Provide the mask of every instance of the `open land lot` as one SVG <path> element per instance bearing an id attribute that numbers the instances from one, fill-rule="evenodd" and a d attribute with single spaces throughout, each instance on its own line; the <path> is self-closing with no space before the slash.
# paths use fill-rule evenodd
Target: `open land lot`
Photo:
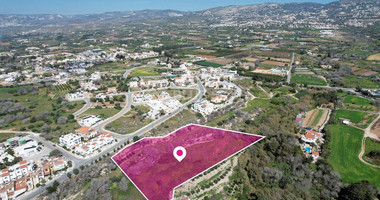
<path id="1" fill-rule="evenodd" d="M 216 63 L 205 61 L 196 61 L 198 62 L 194 62 L 194 64 L 205 66 L 214 67 L 219 67 L 223 66 L 223 65 Z"/>
<path id="2" fill-rule="evenodd" d="M 340 118 L 348 119 L 349 120 L 357 126 L 362 128 L 366 128 L 376 117 L 376 115 L 375 114 L 371 114 L 364 112 L 348 110 L 336 110 L 335 115 L 335 119 L 337 120 Z"/>
<path id="3" fill-rule="evenodd" d="M 135 69 L 131 72 L 130 76 L 132 77 L 136 77 L 151 76 L 158 76 L 159 74 L 159 72 L 155 70 L 157 68 L 153 67 L 140 67 Z"/>
<path id="4" fill-rule="evenodd" d="M 378 120 L 377 120 L 373 126 L 371 128 L 371 132 L 375 134 L 376 134 L 376 135 L 380 140 L 380 119 Z"/>
<path id="5" fill-rule="evenodd" d="M 127 134 L 132 133 L 152 122 L 153 120 L 143 116 L 145 114 L 149 112 L 150 108 L 147 106 L 135 106 L 132 110 L 128 112 L 123 116 L 109 124 L 106 128 L 109 130 L 122 134 Z"/>
<path id="6" fill-rule="evenodd" d="M 148 198 L 153 200 L 166 199 L 172 199 L 174 188 L 215 165 L 234 154 L 258 141 L 264 137 L 253 135 L 195 125 L 188 125 L 163 138 L 145 138 L 127 147 L 113 157 L 112 158 L 124 172 L 137 186 L 144 194 Z M 186 158 L 179 163 L 173 156 L 173 151 L 176 146 L 175 144 L 181 144 L 186 150 Z"/>
<path id="7" fill-rule="evenodd" d="M 380 86 L 380 84 L 377 83 L 372 81 L 370 78 L 366 77 L 350 76 L 345 76 L 343 80 L 346 87 L 351 88 L 356 88 L 357 86 L 363 88 L 379 88 Z"/>
<path id="8" fill-rule="evenodd" d="M 178 100 L 182 103 L 184 103 L 192 99 L 198 94 L 198 90 L 192 89 L 168 89 L 164 90 L 159 90 L 151 92 L 148 92 L 153 95 L 157 95 L 161 94 L 162 91 L 164 91 L 168 92 L 171 97 L 175 97 L 179 95 L 181 96 Z"/>
<path id="9" fill-rule="evenodd" d="M 343 102 L 346 109 L 358 110 L 365 111 L 375 111 L 379 109 L 376 106 L 372 105 L 372 101 L 369 100 L 355 95 L 349 95 L 344 98 Z"/>
<path id="10" fill-rule="evenodd" d="M 308 76 L 302 76 L 298 75 L 296 76 L 292 76 L 291 79 L 291 83 L 300 84 L 315 85 L 322 86 L 326 86 L 327 84 L 324 80 L 316 77 Z"/>
<path id="11" fill-rule="evenodd" d="M 269 106 L 270 104 L 270 100 L 266 99 L 263 99 L 258 98 L 254 99 L 248 102 L 248 106 L 242 109 L 242 111 L 249 111 L 255 109 L 257 107 L 259 107 L 264 108 Z"/>
<path id="12" fill-rule="evenodd" d="M 364 135 L 363 131 L 353 127 L 341 125 L 330 125 L 328 131 L 331 135 L 331 142 L 329 143 L 329 147 L 331 151 L 328 161 L 333 167 L 336 170 L 340 173 L 342 180 L 346 183 L 353 183 L 358 182 L 362 180 L 368 180 L 369 182 L 380 186 L 380 175 L 377 168 L 371 167 L 365 164 L 359 160 L 358 156 L 361 150 L 362 139 Z"/>
<path id="13" fill-rule="evenodd" d="M 114 108 L 101 108 L 99 109 L 95 108 L 91 108 L 77 117 L 82 118 L 91 115 L 100 115 L 101 118 L 108 118 L 114 115 L 120 111 Z"/>
<path id="14" fill-rule="evenodd" d="M 303 127 L 310 127 L 315 130 L 318 130 L 325 121 L 328 115 L 328 109 L 315 109 L 313 110 L 312 110 L 307 113 L 303 122 Z"/>
<path id="15" fill-rule="evenodd" d="M 366 59 L 369 60 L 380 60 L 380 53 L 375 54 L 371 55 Z"/>

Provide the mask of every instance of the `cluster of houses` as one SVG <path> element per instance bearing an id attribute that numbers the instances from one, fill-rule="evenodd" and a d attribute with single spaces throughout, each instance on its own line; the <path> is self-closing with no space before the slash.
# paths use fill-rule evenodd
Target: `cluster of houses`
<path id="1" fill-rule="evenodd" d="M 59 138 L 60 144 L 62 146 L 70 150 L 72 150 L 79 155 L 86 157 L 91 155 L 95 152 L 100 152 L 102 148 L 113 143 L 115 140 L 113 136 L 111 134 L 107 133 L 100 133 L 93 129 L 89 127 L 83 126 L 75 131 L 75 134 L 72 133 L 64 135 Z"/>
<path id="2" fill-rule="evenodd" d="M 159 88 L 168 87 L 169 85 L 169 81 L 167 79 L 151 80 L 146 80 L 142 79 L 139 81 L 133 81 L 129 82 L 129 86 L 132 88 L 139 88 L 143 89 L 150 88 Z"/>
<path id="3" fill-rule="evenodd" d="M 36 163 L 35 161 L 31 160 L 29 161 L 23 160 L 13 165 L 3 169 L 0 172 L 0 199 L 8 200 L 15 199 L 22 194 L 33 189 L 42 183 L 46 178 L 54 175 L 55 173 L 64 169 L 67 167 L 67 162 L 64 158 L 60 157 L 50 158 L 44 159 L 40 162 Z"/>
<path id="4" fill-rule="evenodd" d="M 236 76 L 237 72 L 236 71 L 232 71 L 225 69 L 208 67 L 210 68 L 205 69 L 205 68 L 200 69 L 199 75 L 200 79 L 205 82 L 204 83 L 205 87 L 215 88 L 230 89 L 234 89 L 235 85 L 229 81 L 234 80 Z"/>
<path id="5" fill-rule="evenodd" d="M 215 111 L 215 105 L 207 100 L 205 99 L 200 99 L 200 100 L 194 103 L 191 108 L 192 110 L 201 114 L 204 116 L 206 116 L 210 114 Z"/>
<path id="6" fill-rule="evenodd" d="M 89 98 L 93 97 L 93 94 L 88 92 L 82 91 L 78 91 L 80 92 L 71 93 L 67 94 L 66 98 L 69 99 L 74 100 L 76 99 Z"/>
<path id="7" fill-rule="evenodd" d="M 144 104 L 148 105 L 151 109 L 147 114 L 151 119 L 155 119 L 160 116 L 162 112 L 166 113 L 170 113 L 181 106 L 183 105 L 176 99 L 171 97 L 169 93 L 165 91 L 162 91 L 160 95 L 154 95 L 147 93 L 143 91 L 138 91 L 133 93 L 132 97 L 134 102 L 137 103 Z"/>

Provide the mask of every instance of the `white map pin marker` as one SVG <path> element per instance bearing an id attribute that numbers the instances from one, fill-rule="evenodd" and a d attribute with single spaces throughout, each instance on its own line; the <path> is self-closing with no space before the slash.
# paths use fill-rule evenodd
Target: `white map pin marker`
<path id="1" fill-rule="evenodd" d="M 180 162 L 184 159 L 186 155 L 186 151 L 184 147 L 179 146 L 175 148 L 173 152 L 174 157 Z"/>

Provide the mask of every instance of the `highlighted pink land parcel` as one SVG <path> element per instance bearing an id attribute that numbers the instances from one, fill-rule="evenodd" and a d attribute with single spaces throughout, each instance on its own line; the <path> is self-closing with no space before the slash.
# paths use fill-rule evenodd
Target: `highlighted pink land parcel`
<path id="1" fill-rule="evenodd" d="M 128 146 L 112 157 L 114 161 L 143 194 L 148 200 L 159 200 L 172 199 L 175 188 L 192 178 L 264 138 L 261 136 L 215 128 L 198 125 L 190 124 L 175 131 L 165 137 L 145 138 L 133 144 Z M 186 149 L 186 156 L 180 163 L 173 155 L 173 149 L 180 145 Z"/>

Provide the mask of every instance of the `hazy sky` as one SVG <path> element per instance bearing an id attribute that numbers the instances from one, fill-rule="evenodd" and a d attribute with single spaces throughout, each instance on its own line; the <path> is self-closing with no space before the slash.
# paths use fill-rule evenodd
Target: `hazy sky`
<path id="1" fill-rule="evenodd" d="M 309 2 L 328 3 L 335 0 L 258 0 L 0 0 L 0 14 L 81 14 L 100 13 L 112 11 L 124 11 L 150 9 L 171 9 L 185 11 L 192 11 L 201 10 L 214 7 L 232 5 L 237 5 L 258 4 L 268 2 L 286 3 L 291 2 Z"/>

